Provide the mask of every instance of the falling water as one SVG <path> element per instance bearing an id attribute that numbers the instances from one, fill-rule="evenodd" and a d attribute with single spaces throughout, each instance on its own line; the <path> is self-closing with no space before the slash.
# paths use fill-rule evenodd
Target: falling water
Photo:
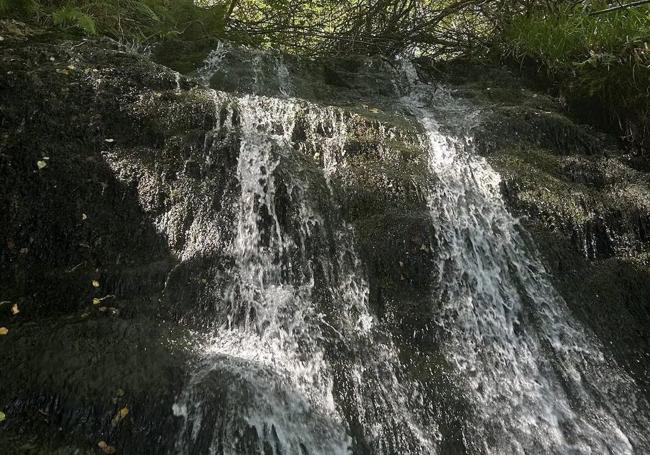
<path id="1" fill-rule="evenodd" d="M 212 325 L 214 333 L 199 343 L 201 362 L 173 411 L 185 421 L 177 446 L 178 453 L 235 453 L 344 454 L 351 445 L 349 424 L 335 401 L 345 394 L 350 400 L 345 409 L 355 414 L 367 445 L 376 453 L 434 453 L 435 430 L 425 431 L 411 405 L 420 398 L 413 385 L 400 381 L 400 364 L 388 334 L 383 334 L 380 343 L 372 329 L 374 318 L 368 308 L 368 287 L 352 240 L 354 232 L 343 222 L 333 226 L 331 220 L 336 218 L 329 180 L 343 154 L 345 114 L 339 109 L 323 109 L 295 100 L 246 95 L 236 100 L 241 136 L 237 172 L 240 189 L 236 235 L 230 249 L 235 265 L 230 285 L 216 299 L 227 307 L 216 313 L 225 317 Z M 315 155 L 320 177 L 285 176 L 280 183 L 276 177 L 281 165 L 290 166 L 293 159 L 304 159 L 304 154 Z M 290 223 L 281 219 L 277 205 L 280 184 L 284 186 L 297 213 Z M 347 386 L 335 398 L 332 361 L 336 361 Z M 306 138 L 299 143 L 291 142 L 299 113 L 303 120 Z M 332 345 L 343 344 L 350 355 L 332 360 Z M 319 193 L 325 200 L 313 200 Z M 334 254 L 324 253 L 333 246 Z M 310 243 L 317 246 L 310 252 Z"/>
<path id="2" fill-rule="evenodd" d="M 234 98 L 215 93 L 215 105 L 232 121 L 214 126 L 236 130 L 239 137 L 237 167 L 238 195 L 232 203 L 236 217 L 232 236 L 217 240 L 209 227 L 196 228 L 182 258 L 206 245 L 217 245 L 233 264 L 210 297 L 217 308 L 206 330 L 196 333 L 197 366 L 172 411 L 184 421 L 175 449 L 181 454 L 339 454 L 418 455 L 441 453 L 440 403 L 428 400 L 431 384 L 408 377 L 388 319 L 380 322 L 369 306 L 367 277 L 356 250 L 354 229 L 342 220 L 333 196 L 332 179 L 345 163 L 348 113 L 339 108 L 325 108 L 288 97 L 293 91 L 290 73 L 280 58 L 274 58 L 278 96 L 245 95 Z M 432 183 L 426 190 L 431 222 L 435 228 L 439 269 L 435 316 L 430 322 L 440 334 L 440 350 L 469 410 L 462 426 L 463 445 L 468 453 L 502 454 L 639 453 L 649 444 L 644 433 L 648 405 L 638 398 L 632 380 L 604 354 L 602 346 L 573 319 L 560 295 L 555 291 L 535 249 L 517 220 L 509 214 L 500 195 L 498 175 L 473 151 L 471 133 L 481 114 L 444 91 L 419 82 L 412 66 L 406 65 L 409 93 L 398 101 L 421 123 Z M 205 82 L 218 70 L 229 49 L 220 45 L 199 73 Z M 261 82 L 260 53 L 252 60 L 255 89 Z"/>
<path id="3" fill-rule="evenodd" d="M 279 222 L 275 198 L 277 189 L 274 174 L 280 160 L 279 154 L 291 149 L 290 140 L 298 104 L 292 102 L 252 96 L 238 98 L 237 107 L 241 122 L 241 141 L 237 171 L 241 192 L 235 241 L 231 247 L 236 269 L 232 282 L 222 298 L 227 307 L 225 320 L 214 323 L 216 333 L 203 345 L 202 363 L 174 410 L 186 419 L 186 425 L 177 447 L 182 454 L 206 448 L 206 437 L 211 453 L 288 453 L 343 454 L 347 452 L 348 438 L 334 404 L 330 374 L 317 341 L 322 337 L 318 321 L 321 317 L 312 301 L 314 278 L 308 262 L 304 260 L 304 244 L 297 245 Z M 228 404 L 217 416 L 205 415 L 214 409 L 214 403 L 205 403 L 202 388 L 216 386 L 221 394 L 213 397 Z M 300 219 L 299 234 L 307 234 L 322 222 L 317 214 L 306 211 Z"/>
<path id="4" fill-rule="evenodd" d="M 439 300 L 443 302 L 435 321 L 444 335 L 443 352 L 453 366 L 475 411 L 474 421 L 467 423 L 466 436 L 480 452 L 495 454 L 592 454 L 597 453 L 630 454 L 650 447 L 644 432 L 648 428 L 646 403 L 638 399 L 633 381 L 612 361 L 607 359 L 598 341 L 571 316 L 566 304 L 554 288 L 535 250 L 519 223 L 507 210 L 500 193 L 500 177 L 485 160 L 474 153 L 470 132 L 480 119 L 480 113 L 456 99 L 446 90 L 433 88 L 419 82 L 412 65 L 405 65 L 412 91 L 401 100 L 418 119 L 424 129 L 431 175 L 437 177 L 437 184 L 427 197 L 439 247 Z"/>

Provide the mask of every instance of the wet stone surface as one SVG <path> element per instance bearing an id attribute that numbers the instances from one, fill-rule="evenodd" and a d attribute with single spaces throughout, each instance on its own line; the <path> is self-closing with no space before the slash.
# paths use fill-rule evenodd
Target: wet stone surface
<path id="1" fill-rule="evenodd" d="M 193 435 L 173 407 L 185 393 L 204 400 L 206 424 L 192 447 L 206 451 L 215 438 L 209 422 L 236 421 L 241 453 L 272 453 L 276 429 L 265 435 L 242 422 L 237 404 L 255 402 L 255 381 L 266 373 L 263 362 L 243 356 L 236 361 L 247 373 L 245 386 L 232 388 L 243 376 L 234 374 L 229 357 L 216 352 L 217 364 L 187 392 L 187 385 L 205 360 L 195 342 L 199 334 L 221 335 L 214 321 L 232 318 L 239 325 L 258 315 L 232 309 L 232 294 L 258 304 L 264 292 L 281 291 L 288 302 L 299 301 L 306 287 L 317 314 L 300 315 L 307 322 L 318 321 L 317 348 L 302 344 L 291 362 L 322 356 L 330 366 L 336 412 L 343 415 L 355 454 L 400 453 L 400 442 L 412 453 L 424 453 L 431 437 L 443 454 L 485 453 L 463 433 L 473 414 L 439 342 L 444 333 L 435 320 L 444 303 L 444 269 L 440 267 L 439 227 L 433 224 L 427 194 L 442 184 L 431 174 L 422 142 L 422 127 L 396 100 L 403 95 L 391 63 L 367 59 L 314 62 L 243 49 L 214 54 L 203 69 L 191 61 L 194 55 L 163 63 L 193 75 L 187 77 L 108 41 L 68 41 L 45 33 L 2 23 L 0 53 L 0 325 L 9 329 L 0 339 L 0 408 L 7 416 L 0 424 L 0 446 L 7 454 L 97 454 L 100 440 L 124 454 L 182 453 L 178 434 Z M 510 73 L 497 67 L 480 72 L 462 64 L 432 69 L 422 64 L 419 76 L 450 85 L 453 95 L 479 108 L 483 121 L 472 131 L 477 149 L 502 176 L 501 189 L 510 210 L 522 219 L 573 314 L 586 323 L 650 399 L 650 298 L 650 176 L 634 166 L 614 140 L 565 118 L 557 101 L 531 90 Z M 277 266 L 268 281 L 278 286 L 259 287 L 234 276 L 237 267 L 257 271 L 265 261 Z M 240 159 L 246 143 L 270 137 L 267 160 L 258 168 Z M 273 108 L 289 120 L 275 124 L 246 129 L 246 117 Z M 437 429 L 420 440 L 405 415 Z M 255 172 L 250 199 L 243 197 L 241 170 Z M 286 402 L 305 391 L 277 380 Z M 244 218 L 250 212 L 256 226 L 255 249 L 241 242 L 252 238 Z M 340 430 L 330 415 L 318 416 L 333 434 Z M 359 327 L 369 314 L 375 325 L 368 336 Z M 348 304 L 352 296 L 367 304 L 367 309 Z M 410 395 L 391 383 L 414 385 Z M 407 413 L 424 402 L 424 416 Z M 370 401 L 365 408 L 355 401 L 361 396 Z M 374 435 L 368 428 L 391 429 Z M 115 420 L 125 407 L 129 415 Z"/>

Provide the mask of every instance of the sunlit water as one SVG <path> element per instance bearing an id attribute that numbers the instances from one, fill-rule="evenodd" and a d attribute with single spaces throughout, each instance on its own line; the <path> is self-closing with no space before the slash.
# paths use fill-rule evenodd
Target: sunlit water
<path id="1" fill-rule="evenodd" d="M 533 245 L 516 219 L 508 212 L 500 192 L 500 177 L 485 160 L 474 153 L 471 131 L 480 121 L 480 113 L 456 99 L 445 89 L 436 90 L 419 82 L 412 66 L 407 64 L 404 69 L 410 80 L 410 93 L 402 99 L 423 125 L 431 174 L 440 181 L 427 199 L 441 252 L 439 261 L 440 297 L 444 304 L 435 321 L 445 333 L 443 352 L 456 368 L 472 404 L 476 406 L 475 421 L 467 423 L 468 436 L 483 452 L 495 454 L 552 453 L 559 454 L 630 453 L 650 448 L 647 438 L 647 404 L 636 400 L 637 391 L 631 378 L 603 354 L 601 344 L 571 316 L 565 302 L 553 287 Z"/>
<path id="2" fill-rule="evenodd" d="M 195 335 L 199 362 L 172 412 L 184 420 L 175 449 L 182 454 L 345 454 L 362 449 L 374 454 L 438 454 L 442 437 L 435 418 L 437 404 L 425 400 L 428 385 L 407 379 L 393 338 L 368 307 L 368 283 L 355 247 L 353 229 L 341 221 L 329 185 L 345 154 L 347 113 L 340 109 L 318 107 L 287 96 L 293 92 L 288 68 L 278 59 L 276 66 L 280 97 L 245 95 L 232 99 L 215 93 L 215 103 L 239 122 L 214 127 L 239 129 L 237 218 L 232 241 L 215 240 L 216 233 L 207 226 L 198 227 L 181 256 L 187 257 L 216 242 L 234 259 L 226 287 L 219 287 L 213 298 L 223 306 L 206 332 Z M 647 404 L 639 399 L 633 381 L 604 354 L 601 344 L 574 320 L 553 285 L 525 231 L 507 211 L 499 190 L 500 176 L 472 148 L 471 130 L 481 119 L 480 113 L 446 92 L 419 82 L 412 65 L 405 65 L 398 85 L 405 95 L 395 101 L 414 116 L 422 127 L 422 146 L 427 152 L 432 183 L 425 192 L 438 246 L 438 293 L 431 301 L 441 302 L 433 321 L 442 341 L 441 351 L 451 368 L 450 372 L 470 409 L 461 431 L 469 453 L 504 454 L 642 454 L 647 446 Z M 279 170 L 305 157 L 313 159 L 315 178 Z M 219 47 L 199 73 L 207 81 L 228 50 Z M 280 193 L 288 195 L 293 214 L 287 218 L 278 205 Z M 293 139 L 299 117 L 304 138 Z"/>

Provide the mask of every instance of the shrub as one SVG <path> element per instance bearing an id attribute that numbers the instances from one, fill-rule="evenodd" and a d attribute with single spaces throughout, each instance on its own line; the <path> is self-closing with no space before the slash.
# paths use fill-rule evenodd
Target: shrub
<path id="1" fill-rule="evenodd" d="M 182 36 L 192 39 L 221 36 L 224 30 L 224 20 L 225 8 L 221 3 L 210 6 L 200 6 L 189 0 L 72 0 L 68 1 L 52 0 L 0 0 L 0 15 L 7 17 L 17 17 L 42 23 L 54 25 L 67 30 L 75 31 L 88 35 L 102 34 L 121 40 L 141 42 L 175 36 Z"/>
<path id="2" fill-rule="evenodd" d="M 625 9 L 599 15 L 590 15 L 589 10 L 604 8 L 604 4 L 596 2 L 588 7 L 576 7 L 566 6 L 557 10 L 537 9 L 527 14 L 515 16 L 505 29 L 503 40 L 506 50 L 518 60 L 531 60 L 537 62 L 559 86 L 573 109 L 584 115 L 589 115 L 598 125 L 618 129 L 626 139 L 647 153 L 650 138 L 650 6 Z"/>

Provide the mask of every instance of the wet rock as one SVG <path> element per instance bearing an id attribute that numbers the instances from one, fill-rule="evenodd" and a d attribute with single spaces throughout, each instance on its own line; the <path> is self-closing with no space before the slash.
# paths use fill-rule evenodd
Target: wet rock
<path id="1" fill-rule="evenodd" d="M 170 157 L 171 150 L 190 150 L 193 144 L 204 145 L 204 135 L 195 133 L 217 120 L 190 90 L 180 97 L 175 73 L 107 42 L 78 42 L 29 40 L 3 32 L 6 39 L 0 44 L 2 105 L 0 109 L 0 218 L 0 321 L 12 329 L 0 345 L 3 380 L 0 403 L 8 418 L 3 424 L 0 446 L 12 453 L 73 453 L 95 453 L 98 441 L 105 440 L 120 451 L 126 446 L 135 453 L 151 453 L 151 447 L 171 447 L 177 423 L 169 411 L 184 379 L 189 353 L 183 342 L 183 332 L 161 321 L 165 311 L 160 305 L 168 274 L 178 261 L 164 236 L 155 228 L 146 203 L 158 209 L 172 196 L 163 185 L 182 173 L 185 156 Z M 122 154 L 137 155 L 160 172 L 161 188 L 153 188 L 145 202 L 137 185 L 117 173 L 110 158 Z M 110 424 L 118 406 L 128 406 L 131 412 L 117 427 Z M 19 305 L 20 313 L 13 316 L 5 307 L 5 302 Z M 140 175 L 139 184 L 146 185 L 148 180 Z"/>
<path id="2" fill-rule="evenodd" d="M 355 267 L 368 283 L 368 300 L 375 322 L 389 334 L 402 367 L 399 377 L 426 386 L 421 399 L 438 405 L 427 418 L 438 423 L 444 453 L 480 453 L 480 448 L 466 446 L 463 431 L 471 413 L 439 348 L 440 327 L 436 326 L 438 247 L 425 192 L 438 183 L 430 174 L 415 121 L 394 103 L 400 91 L 389 64 L 380 59 L 349 59 L 314 62 L 246 49 L 211 55 L 222 68 L 206 80 L 185 77 L 108 41 L 75 42 L 37 39 L 20 29 L 0 44 L 2 105 L 0 111 L 0 301 L 19 304 L 20 313 L 12 316 L 8 303 L 0 304 L 0 325 L 11 329 L 0 341 L 3 386 L 0 390 L 0 407 L 6 414 L 0 445 L 28 453 L 95 453 L 101 440 L 123 453 L 172 453 L 182 420 L 171 411 L 197 359 L 187 339 L 232 314 L 233 270 L 238 256 L 233 252 L 242 189 L 237 176 L 243 128 L 242 101 L 223 91 L 276 96 L 295 104 L 295 125 L 287 140 L 264 145 L 270 157 L 257 182 L 273 197 L 251 203 L 260 236 L 260 250 L 270 249 L 281 232 L 282 251 L 274 258 L 282 283 L 295 288 L 314 280 L 313 305 L 323 322 L 325 353 L 336 378 L 334 394 L 349 424 L 355 453 L 371 453 L 376 442 L 363 433 L 363 421 L 385 423 L 381 406 L 360 411 L 349 397 L 356 386 L 381 403 L 379 377 L 365 371 L 362 384 L 353 383 L 354 355 L 374 357 L 383 350 L 355 352 L 340 335 L 343 299 L 329 289 L 346 267 Z M 638 383 L 648 390 L 648 247 L 650 240 L 649 175 L 631 166 L 615 141 L 567 119 L 557 101 L 531 91 L 503 69 L 456 65 L 442 70 L 422 65 L 420 75 L 450 84 L 453 94 L 481 107 L 484 117 L 474 132 L 477 148 L 502 175 L 504 194 L 513 212 L 524 217 L 569 307 L 594 330 Z M 212 370 L 198 386 L 208 420 L 218 422 L 255 391 L 255 383 L 233 388 L 237 380 L 226 367 Z M 205 49 L 197 46 L 185 60 L 159 49 L 158 59 L 182 71 L 196 71 Z M 262 436 L 241 422 L 242 452 L 254 453 Z M 335 226 L 352 233 L 360 255 L 358 259 Z M 411 429 L 397 428 L 384 439 L 392 444 Z M 193 443 L 199 450 L 211 444 L 212 430 Z M 268 134 L 284 137 L 286 125 L 273 122 Z M 126 405 L 129 415 L 114 426 L 114 416 Z M 291 96 L 338 106 L 323 107 Z"/>

